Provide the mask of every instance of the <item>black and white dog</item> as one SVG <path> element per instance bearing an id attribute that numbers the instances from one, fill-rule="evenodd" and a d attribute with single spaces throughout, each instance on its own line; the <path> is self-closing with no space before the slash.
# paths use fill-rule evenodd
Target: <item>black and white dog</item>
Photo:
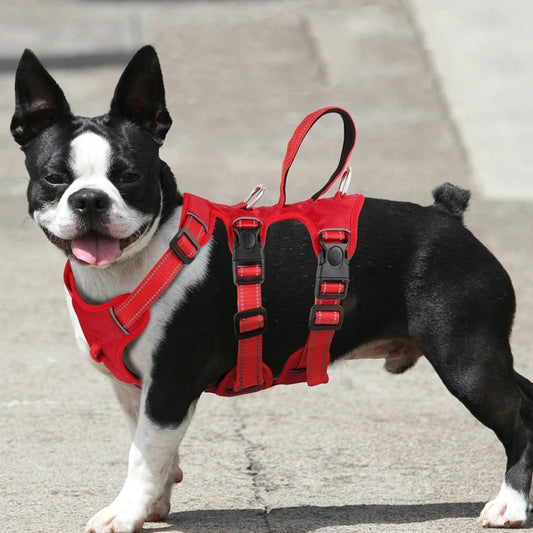
<path id="1" fill-rule="evenodd" d="M 501 440 L 507 455 L 507 467 L 500 493 L 481 511 L 480 522 L 488 527 L 518 527 L 526 521 L 533 464 L 533 384 L 514 371 L 509 339 L 516 302 L 509 276 L 488 250 L 463 226 L 462 219 L 470 194 L 447 184 L 434 191 L 435 204 L 427 206 L 367 198 L 359 219 L 358 248 L 350 263 L 350 290 L 343 303 L 345 311 L 343 328 L 337 332 L 331 347 L 331 359 L 384 357 L 387 369 L 398 374 L 411 367 L 423 353 L 449 390 Z M 23 149 L 30 178 L 28 188 L 29 213 L 52 243 L 70 257 L 78 291 L 87 302 L 99 303 L 133 290 L 165 250 L 179 226 L 182 198 L 169 167 L 159 158 L 159 150 L 172 123 L 166 108 L 162 75 L 155 50 L 147 45 L 135 55 L 120 78 L 108 113 L 91 119 L 73 115 L 61 89 L 31 51 L 24 51 L 16 73 L 16 107 L 11 126 L 13 136 Z M 114 391 L 127 416 L 133 437 L 127 479 L 117 498 L 88 522 L 87 532 L 138 532 L 145 521 L 164 519 L 169 512 L 171 487 L 182 478 L 177 451 L 202 392 L 235 366 L 237 343 L 232 326 L 236 307 L 230 255 L 224 226 L 216 226 L 214 235 L 151 309 L 150 324 L 125 355 L 142 382 L 141 388 L 113 380 Z M 278 375 L 288 356 L 305 344 L 308 332 L 309 295 L 304 287 L 313 286 L 317 261 L 306 229 L 287 227 L 288 222 L 276 225 L 275 246 L 266 246 L 266 267 L 269 273 L 262 288 L 272 327 L 264 336 L 264 361 Z M 88 347 L 74 313 L 73 322 L 80 348 L 87 354 Z M 286 292 L 291 292 L 291 324 L 286 321 Z M 291 262 L 294 252 L 301 260 Z"/>

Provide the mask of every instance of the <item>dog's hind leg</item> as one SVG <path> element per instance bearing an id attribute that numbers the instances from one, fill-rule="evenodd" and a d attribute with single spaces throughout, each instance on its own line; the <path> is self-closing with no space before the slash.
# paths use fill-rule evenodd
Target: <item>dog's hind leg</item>
<path id="1" fill-rule="evenodd" d="M 442 225 L 443 218 L 428 228 L 424 235 L 425 241 L 415 257 L 409 274 L 406 295 L 409 335 L 435 369 L 446 386 L 482 424 L 493 430 L 504 446 L 507 458 L 506 469 L 500 493 L 482 509 L 479 521 L 486 527 L 519 527 L 527 520 L 533 463 L 533 385 L 515 373 L 509 341 L 515 309 L 515 296 L 510 277 L 489 251 L 461 226 L 450 222 Z"/>
<path id="2" fill-rule="evenodd" d="M 504 346 L 493 338 L 483 335 L 457 342 L 445 342 L 446 347 L 438 349 L 427 356 L 446 386 L 470 411 L 478 420 L 495 432 L 505 449 L 507 457 L 507 463 L 505 475 L 499 494 L 483 508 L 479 520 L 484 527 L 519 527 L 526 521 L 529 503 L 529 495 L 533 465 L 533 403 L 528 395 L 533 391 L 533 385 L 524 378 L 515 373 L 512 367 L 512 357 L 508 344 Z M 523 393 L 526 388 L 529 394 Z"/>

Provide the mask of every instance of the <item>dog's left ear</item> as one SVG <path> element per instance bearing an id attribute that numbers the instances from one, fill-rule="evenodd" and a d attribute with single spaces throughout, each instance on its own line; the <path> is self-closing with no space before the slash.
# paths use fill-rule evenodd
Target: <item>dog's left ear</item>
<path id="1" fill-rule="evenodd" d="M 171 118 L 166 108 L 164 84 L 160 65 L 156 51 L 152 46 L 144 46 L 134 56 L 124 71 L 117 85 L 111 104 L 110 114 L 121 116 L 130 120 L 148 132 L 158 144 L 162 144 L 172 123 Z"/>
<path id="2" fill-rule="evenodd" d="M 72 117 L 69 105 L 62 90 L 31 50 L 26 49 L 21 58 L 18 65 L 15 78 L 15 87 L 16 107 L 11 123 L 11 132 L 16 142 L 23 146 L 34 138 L 40 133 L 55 122 Z"/>

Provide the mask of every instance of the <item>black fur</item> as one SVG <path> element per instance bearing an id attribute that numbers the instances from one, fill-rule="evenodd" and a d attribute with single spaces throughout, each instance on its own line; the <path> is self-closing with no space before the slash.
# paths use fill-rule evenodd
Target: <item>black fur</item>
<path id="1" fill-rule="evenodd" d="M 150 46 L 145 46 L 139 50 L 123 73 L 117 85 L 111 104 L 110 115 L 125 118 L 138 125 L 151 134 L 155 141 L 161 146 L 172 123 L 171 118 L 166 108 L 164 88 L 162 74 L 155 50 Z M 144 73 L 140 77 L 139 72 Z"/>
<path id="2" fill-rule="evenodd" d="M 462 220 L 464 213 L 467 208 L 471 196 L 470 191 L 462 189 L 449 183 L 445 183 L 437 188 L 432 193 L 435 201 L 434 205 L 444 210 L 450 215 Z"/>
<path id="3" fill-rule="evenodd" d="M 38 134 L 53 124 L 61 123 L 66 124 L 72 117 L 72 113 L 61 89 L 32 52 L 27 48 L 24 52 L 17 69 L 15 85 L 16 101 L 15 112 L 11 122 L 11 132 L 16 142 L 23 145 L 34 139 Z"/>
<path id="4" fill-rule="evenodd" d="M 438 354 L 453 350 L 455 338 L 452 333 L 461 329 L 461 337 L 474 339 L 479 335 L 489 338 L 502 347 L 502 358 L 509 357 L 508 343 L 515 303 L 512 285 L 506 273 L 496 260 L 457 219 L 432 206 L 422 207 L 413 204 L 367 198 L 360 216 L 357 250 L 350 264 L 350 286 L 345 302 L 344 327 L 335 335 L 331 349 L 332 362 L 364 344 L 379 340 L 404 339 L 415 345 L 438 368 Z M 231 261 L 224 226 L 219 224 L 214 236 L 219 245 L 215 247 L 207 280 L 192 292 L 187 305 L 175 313 L 166 340 L 157 353 L 154 379 L 158 384 L 157 391 L 151 390 L 150 413 L 154 420 L 170 424 L 180 424 L 184 407 L 175 409 L 173 401 L 156 402 L 155 397 L 161 394 L 168 400 L 178 381 L 180 390 L 187 388 L 191 397 L 197 397 L 207 386 L 215 384 L 236 363 L 237 343 L 232 331 L 233 316 L 236 311 L 235 290 L 232 282 Z M 266 277 L 262 290 L 264 306 L 268 311 L 270 328 L 264 336 L 263 358 L 275 375 L 279 374 L 287 358 L 305 343 L 308 333 L 308 313 L 312 305 L 316 270 L 316 258 L 306 228 L 298 222 L 278 222 L 270 228 L 265 245 Z M 188 346 L 182 358 L 172 346 Z M 197 320 L 201 315 L 210 316 L 209 322 Z M 179 375 L 186 364 L 187 370 L 180 379 Z"/>
<path id="5" fill-rule="evenodd" d="M 159 157 L 158 150 L 171 124 L 171 120 L 166 109 L 162 77 L 157 57 L 152 47 L 145 47 L 138 52 L 134 59 L 140 62 L 147 71 L 146 75 L 141 77 L 141 82 L 126 70 L 116 87 L 109 114 L 92 118 L 74 117 L 62 91 L 31 51 L 26 50 L 21 58 L 16 76 L 16 110 L 10 126 L 13 136 L 26 154 L 26 165 L 30 178 L 27 195 L 30 216 L 36 210 L 58 199 L 73 180 L 68 162 L 71 139 L 88 130 L 101 135 L 111 144 L 113 157 L 110 179 L 120 191 L 127 202 L 141 212 L 158 213 L 162 199 L 161 223 L 165 222 L 172 211 L 182 200 L 171 170 Z M 161 187 L 153 187 L 154 182 L 159 182 Z"/>
<path id="6" fill-rule="evenodd" d="M 462 220 L 471 193 L 446 183 L 433 191 L 434 204 L 426 207 L 410 203 L 367 198 L 359 219 L 357 250 L 350 262 L 350 282 L 347 296 L 343 301 L 345 315 L 343 328 L 336 333 L 331 348 L 332 362 L 378 342 L 386 344 L 399 362 L 385 364 L 389 371 L 399 373 L 412 366 L 420 355 L 425 355 L 448 389 L 485 425 L 494 430 L 507 452 L 506 484 L 523 495 L 529 494 L 533 461 L 533 384 L 514 371 L 509 341 L 515 309 L 515 296 L 510 278 L 495 257 L 464 227 Z M 17 103 L 12 125 L 13 136 L 25 151 L 30 179 L 28 195 L 30 213 L 58 199 L 72 181 L 67 165 L 69 140 L 82 131 L 94 131 L 105 137 L 112 146 L 113 160 L 110 178 L 129 204 L 147 213 L 158 214 L 162 198 L 161 225 L 183 200 L 168 166 L 159 158 L 158 149 L 172 123 L 166 109 L 161 72 L 154 49 L 146 46 L 138 53 L 122 75 L 114 95 L 110 113 L 94 118 L 73 117 L 61 90 L 31 52 L 25 52 L 17 73 Z M 160 427 L 179 427 L 193 403 L 208 386 L 215 385 L 236 363 L 237 344 L 232 327 L 237 303 L 225 226 L 217 222 L 206 279 L 191 289 L 185 304 L 174 311 L 154 354 L 151 383 L 147 392 L 146 413 Z M 262 288 L 263 305 L 268 310 L 269 330 L 264 336 L 263 357 L 275 376 L 280 373 L 288 357 L 307 342 L 309 310 L 314 301 L 316 258 L 306 228 L 298 222 L 284 221 L 270 226 L 265 245 L 265 281 Z M 36 110 L 35 97 L 46 103 Z M 34 93 L 28 93 L 28 80 Z"/>

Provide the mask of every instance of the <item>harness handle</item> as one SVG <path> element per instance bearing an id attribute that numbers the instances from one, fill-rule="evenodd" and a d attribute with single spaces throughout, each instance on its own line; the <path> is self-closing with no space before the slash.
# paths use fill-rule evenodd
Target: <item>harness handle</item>
<path id="1" fill-rule="evenodd" d="M 286 154 L 282 164 L 282 168 L 279 200 L 277 206 L 281 207 L 285 206 L 286 196 L 285 192 L 287 176 L 291 166 L 305 137 L 314 124 L 323 116 L 330 113 L 336 113 L 342 118 L 344 127 L 344 140 L 338 165 L 324 186 L 310 198 L 316 200 L 326 193 L 337 179 L 345 173 L 349 159 L 355 145 L 356 137 L 356 128 L 351 116 L 347 111 L 339 107 L 327 107 L 318 110 L 306 116 L 294 132 L 287 146 Z"/>

